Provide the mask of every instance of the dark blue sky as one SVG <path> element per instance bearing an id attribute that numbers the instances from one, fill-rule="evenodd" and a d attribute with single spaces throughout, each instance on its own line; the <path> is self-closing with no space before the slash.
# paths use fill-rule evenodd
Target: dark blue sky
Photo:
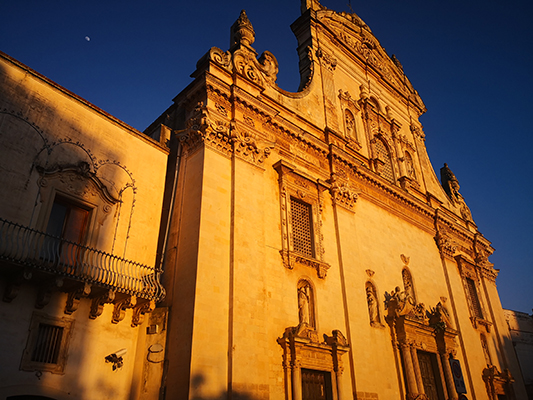
<path id="1" fill-rule="evenodd" d="M 351 7 L 368 25 L 389 54 L 395 54 L 403 65 L 406 74 L 420 94 L 429 111 L 420 119 L 424 126 L 428 151 L 437 174 L 446 161 L 459 180 L 463 194 L 481 231 L 497 249 L 490 259 L 501 272 L 497 281 L 503 307 L 530 313 L 533 306 L 533 170 L 530 153 L 533 149 L 533 23 L 533 2 L 529 0 L 445 0 L 379 0 L 365 1 L 351 0 Z M 212 45 L 226 50 L 229 45 L 229 29 L 238 16 L 241 9 L 245 9 L 256 31 L 255 47 L 259 54 L 267 49 L 277 57 L 280 69 L 277 82 L 282 89 L 294 91 L 299 82 L 295 39 L 289 26 L 300 14 L 300 0 L 148 1 L 94 1 L 90 2 L 18 0 L 4 3 L 1 8 L 4 17 L 0 29 L 0 49 L 13 57 L 139 130 L 143 129 L 171 104 L 171 100 L 190 82 L 197 61 Z M 337 11 L 349 11 L 350 0 L 323 0 L 322 5 Z"/>

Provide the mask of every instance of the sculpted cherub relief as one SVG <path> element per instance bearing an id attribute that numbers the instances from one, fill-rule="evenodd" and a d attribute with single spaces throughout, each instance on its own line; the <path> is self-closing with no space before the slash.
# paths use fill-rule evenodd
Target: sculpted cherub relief
<path id="1" fill-rule="evenodd" d="M 385 307 L 389 312 L 389 316 L 394 316 L 396 317 L 409 314 L 410 311 L 413 310 L 413 306 L 416 304 L 414 299 L 406 291 L 402 291 L 398 285 L 391 293 L 385 292 Z"/>

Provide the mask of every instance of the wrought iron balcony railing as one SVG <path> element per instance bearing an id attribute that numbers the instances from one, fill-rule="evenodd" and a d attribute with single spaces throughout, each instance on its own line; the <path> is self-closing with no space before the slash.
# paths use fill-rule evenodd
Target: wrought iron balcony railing
<path id="1" fill-rule="evenodd" d="M 98 250 L 35 230 L 0 218 L 0 259 L 26 267 L 30 267 L 47 272 L 64 276 L 80 281 L 116 290 L 120 292 L 158 302 L 164 298 L 166 292 L 160 282 L 161 272 L 152 267 L 135 262 Z"/>

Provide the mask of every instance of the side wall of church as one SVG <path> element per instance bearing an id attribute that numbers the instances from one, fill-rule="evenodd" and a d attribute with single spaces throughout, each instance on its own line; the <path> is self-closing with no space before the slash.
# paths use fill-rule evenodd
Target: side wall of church
<path id="1" fill-rule="evenodd" d="M 2 360 L 0 368 L 0 399 L 12 395 L 41 395 L 56 399 L 128 399 L 135 390 L 144 391 L 144 398 L 158 397 L 159 385 L 149 393 L 141 375 L 159 374 L 161 380 L 160 364 L 147 368 L 146 356 L 155 336 L 161 341 L 165 337 L 158 334 L 148 337 L 145 333 L 149 317 L 137 319 L 132 328 L 136 300 L 121 293 L 107 290 L 117 286 L 143 291 L 141 283 L 124 283 L 139 272 L 137 265 L 142 264 L 154 268 L 162 206 L 168 150 L 163 146 L 9 57 L 0 54 L 0 208 L 1 228 L 0 295 L 4 297 L 0 304 L 0 337 Z M 16 229 L 23 229 L 27 238 L 36 237 L 33 230 L 46 231 L 52 207 L 59 197 L 64 202 L 86 210 L 89 215 L 81 242 L 96 259 L 103 252 L 114 254 L 116 258 L 101 257 L 98 266 L 113 268 L 97 278 L 95 268 L 82 277 L 87 282 L 71 280 L 52 266 L 45 273 L 27 264 L 32 247 Z M 67 350 L 59 355 L 61 368 L 53 372 L 42 366 L 33 365 L 36 332 L 43 323 L 63 328 L 62 348 Z M 126 348 L 123 366 L 115 371 L 104 357 Z M 107 279 L 110 286 L 90 285 L 99 279 Z M 123 282 L 108 280 L 115 272 L 121 274 Z M 36 258 L 54 257 L 42 249 Z M 63 245 L 60 259 L 69 265 Z M 121 262 L 122 257 L 139 264 Z"/>

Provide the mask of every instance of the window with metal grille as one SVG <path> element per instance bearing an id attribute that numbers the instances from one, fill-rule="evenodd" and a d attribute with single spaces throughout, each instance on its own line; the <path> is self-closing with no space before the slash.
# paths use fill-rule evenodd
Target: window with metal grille
<path id="1" fill-rule="evenodd" d="M 63 336 L 63 327 L 40 323 L 38 330 L 34 348 L 31 357 L 31 361 L 51 364 L 57 364 Z"/>
<path id="2" fill-rule="evenodd" d="M 39 312 L 34 312 L 30 326 L 27 344 L 22 357 L 21 366 L 21 370 L 28 371 L 47 371 L 52 373 L 63 374 L 66 365 L 69 342 L 74 321 L 73 319 L 65 317 L 58 318 Z"/>
<path id="3" fill-rule="evenodd" d="M 481 306 L 477 292 L 476 284 L 475 284 L 474 280 L 470 279 L 471 278 L 466 278 L 467 287 L 473 310 L 474 316 L 481 319 L 483 318 L 483 314 L 481 308 Z"/>
<path id="4" fill-rule="evenodd" d="M 383 177 L 388 180 L 393 182 L 394 178 L 393 169 L 389 151 L 381 139 L 377 139 L 375 145 L 376 150 L 378 154 L 378 158 L 384 162 L 384 163 L 380 172 Z"/>
<path id="5" fill-rule="evenodd" d="M 291 197 L 291 218 L 293 246 L 294 251 L 309 257 L 314 257 L 314 249 L 312 223 L 312 209 L 311 205 L 300 201 Z"/>

